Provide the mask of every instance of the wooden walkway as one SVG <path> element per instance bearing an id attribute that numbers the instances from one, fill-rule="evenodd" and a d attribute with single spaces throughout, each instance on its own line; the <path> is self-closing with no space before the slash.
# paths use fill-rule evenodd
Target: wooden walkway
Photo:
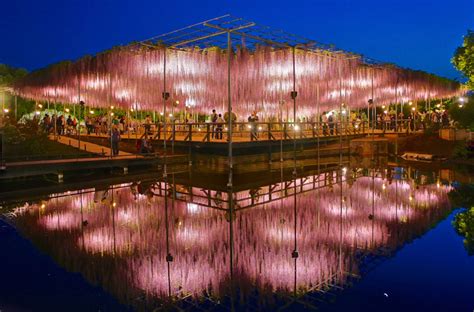
<path id="1" fill-rule="evenodd" d="M 52 140 L 56 140 L 56 142 L 73 147 L 77 148 L 81 150 L 100 155 L 104 156 L 111 156 L 111 149 L 108 147 L 88 142 L 84 141 L 80 141 L 77 139 L 67 136 L 50 136 L 49 138 Z M 142 157 L 141 155 L 137 155 L 129 153 L 123 151 L 119 151 L 118 157 L 129 156 L 138 157 Z"/>

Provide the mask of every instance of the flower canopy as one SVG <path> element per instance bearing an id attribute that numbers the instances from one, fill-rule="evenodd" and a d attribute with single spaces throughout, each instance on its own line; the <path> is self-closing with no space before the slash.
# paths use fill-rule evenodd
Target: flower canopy
<path id="1" fill-rule="evenodd" d="M 128 109 L 162 111 L 164 107 L 163 92 L 169 92 L 170 97 L 168 101 L 197 111 L 206 113 L 213 109 L 224 112 L 228 99 L 228 69 L 230 73 L 230 91 L 233 110 L 240 116 L 255 110 L 262 116 L 276 116 L 285 104 L 292 101 L 291 90 L 298 91 L 296 108 L 298 116 L 309 116 L 339 107 L 343 103 L 352 108 L 366 108 L 368 99 L 373 99 L 376 105 L 441 98 L 448 98 L 459 94 L 459 86 L 456 82 L 427 73 L 369 61 L 362 56 L 338 50 L 287 34 L 264 32 L 253 23 L 225 16 L 144 41 L 113 49 L 92 57 L 86 57 L 74 62 L 63 62 L 32 73 L 16 85 L 15 90 L 19 95 L 40 101 L 75 103 L 83 101 L 90 107 L 105 107 L 114 106 Z"/>

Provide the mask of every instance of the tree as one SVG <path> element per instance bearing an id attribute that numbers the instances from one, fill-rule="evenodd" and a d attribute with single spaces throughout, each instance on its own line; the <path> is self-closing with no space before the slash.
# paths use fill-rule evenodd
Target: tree
<path id="1" fill-rule="evenodd" d="M 474 184 L 463 184 L 455 189 L 451 191 L 448 195 L 453 206 L 454 207 L 462 207 L 467 209 L 462 212 L 457 214 L 453 222 L 453 225 L 456 231 L 460 236 L 464 237 L 464 242 L 465 248 L 469 255 L 474 255 Z"/>
<path id="2" fill-rule="evenodd" d="M 10 86 L 16 81 L 21 78 L 22 78 L 27 75 L 28 72 L 25 69 L 12 67 L 5 64 L 0 64 L 0 86 Z"/>
<path id="3" fill-rule="evenodd" d="M 470 89 L 474 90 L 474 31 L 468 29 L 467 35 L 464 36 L 463 46 L 457 48 L 453 57 L 452 62 L 458 71 L 459 69 L 468 80 L 467 85 Z"/>

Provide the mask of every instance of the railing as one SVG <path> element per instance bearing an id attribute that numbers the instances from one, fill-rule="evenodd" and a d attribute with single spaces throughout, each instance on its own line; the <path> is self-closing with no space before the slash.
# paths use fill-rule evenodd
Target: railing
<path id="1" fill-rule="evenodd" d="M 395 121 L 378 121 L 374 123 L 366 121 L 311 122 L 300 122 L 296 123 L 288 122 L 237 122 L 233 123 L 232 135 L 233 141 L 274 141 L 300 139 L 312 139 L 333 137 L 365 134 L 402 133 L 410 134 L 422 128 L 420 123 L 416 123 L 408 119 Z M 161 140 L 165 139 L 169 141 L 226 142 L 228 139 L 228 132 L 227 123 L 223 124 L 200 122 L 186 123 L 176 122 L 166 123 L 166 129 L 164 123 L 148 124 L 142 124 L 131 127 L 126 127 L 122 136 L 124 138 L 132 138 L 141 139 L 145 134 L 151 138 L 157 140 Z"/>

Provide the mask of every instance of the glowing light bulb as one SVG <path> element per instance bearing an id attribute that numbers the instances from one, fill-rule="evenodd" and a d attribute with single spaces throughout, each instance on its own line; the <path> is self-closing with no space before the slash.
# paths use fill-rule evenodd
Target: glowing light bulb
<path id="1" fill-rule="evenodd" d="M 40 115 L 40 112 L 38 111 L 35 112 L 36 115 Z"/>
<path id="2" fill-rule="evenodd" d="M 412 100 L 411 102 L 410 100 L 408 104 L 411 106 L 413 104 Z"/>
<path id="3" fill-rule="evenodd" d="M 382 105 L 382 109 L 385 109 L 385 105 Z"/>
<path id="4" fill-rule="evenodd" d="M 6 107 L 3 111 L 5 112 L 3 113 L 8 113 L 9 111 L 8 107 L 7 109 Z"/>
<path id="5" fill-rule="evenodd" d="M 250 129 L 253 127 L 251 125 L 247 125 L 247 128 Z"/>
<path id="6" fill-rule="evenodd" d="M 114 113 L 112 112 L 111 111 L 110 116 L 114 116 Z"/>
<path id="7" fill-rule="evenodd" d="M 110 106 L 110 109 L 114 109 L 114 106 Z"/>
<path id="8" fill-rule="evenodd" d="M 258 130 L 260 130 L 261 132 L 262 128 L 261 125 L 260 127 L 259 125 Z"/>
<path id="9" fill-rule="evenodd" d="M 69 108 L 66 108 L 65 110 L 68 114 L 70 112 Z"/>
<path id="10" fill-rule="evenodd" d="M 163 116 L 165 114 L 162 112 L 160 112 L 160 115 Z"/>
<path id="11" fill-rule="evenodd" d="M 415 111 L 415 107 L 414 108 L 413 106 L 412 111 Z"/>
<path id="12" fill-rule="evenodd" d="M 297 125 L 294 126 L 295 131 L 299 131 L 300 129 L 301 128 Z"/>
<path id="13" fill-rule="evenodd" d="M 93 114 L 96 113 L 92 110 L 91 109 L 89 113 L 91 114 Z"/>
<path id="14" fill-rule="evenodd" d="M 169 117 L 173 117 L 173 113 L 172 115 L 170 112 Z"/>
<path id="15" fill-rule="evenodd" d="M 41 108 L 44 106 L 42 104 L 38 104 L 38 107 Z"/>
<path id="16" fill-rule="evenodd" d="M 382 183 L 382 189 L 385 190 L 386 188 L 385 182 L 383 185 Z"/>

